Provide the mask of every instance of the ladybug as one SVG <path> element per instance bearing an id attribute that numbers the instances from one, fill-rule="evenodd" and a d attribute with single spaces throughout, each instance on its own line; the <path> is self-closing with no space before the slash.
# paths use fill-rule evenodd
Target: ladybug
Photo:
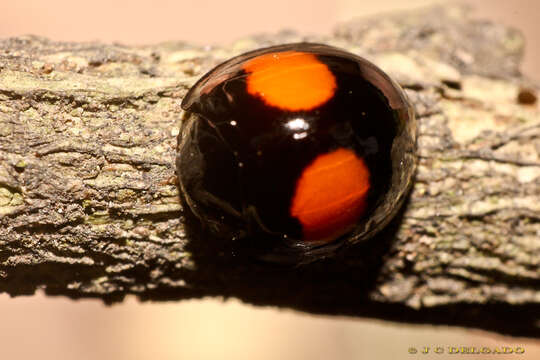
<path id="1" fill-rule="evenodd" d="M 191 210 L 213 234 L 230 239 L 248 239 L 250 244 L 264 243 L 266 253 L 288 249 L 294 253 L 325 254 L 342 245 L 354 243 L 371 237 L 391 220 L 403 201 L 411 184 L 415 166 L 416 124 L 413 109 L 402 89 L 387 74 L 365 59 L 335 47 L 312 43 L 294 43 L 260 49 L 237 56 L 217 66 L 201 78 L 189 91 L 182 102 L 184 117 L 178 140 L 177 170 L 182 198 Z"/>

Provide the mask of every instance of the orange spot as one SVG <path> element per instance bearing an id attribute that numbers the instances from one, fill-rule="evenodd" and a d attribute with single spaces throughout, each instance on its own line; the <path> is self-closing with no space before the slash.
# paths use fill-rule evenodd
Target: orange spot
<path id="1" fill-rule="evenodd" d="M 316 58 L 314 54 L 291 51 L 285 51 L 261 55 L 247 62 L 243 66 L 244 70 L 249 73 L 247 77 L 247 92 L 253 95 L 261 97 L 267 104 L 291 111 L 308 110 L 323 104 L 332 97 L 336 88 L 336 82 L 334 76 L 327 66 Z"/>
<path id="2" fill-rule="evenodd" d="M 340 148 L 331 152 L 320 155 L 310 164 L 305 168 L 297 184 L 290 211 L 291 215 L 299 220 L 302 225 L 304 241 L 330 242 L 349 231 L 363 214 L 366 208 L 367 193 L 370 187 L 369 176 L 369 170 L 362 158 L 360 158 L 350 149 Z"/>

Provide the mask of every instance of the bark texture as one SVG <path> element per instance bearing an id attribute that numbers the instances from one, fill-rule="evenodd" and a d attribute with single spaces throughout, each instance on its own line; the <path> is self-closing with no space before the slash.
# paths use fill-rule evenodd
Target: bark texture
<path id="1" fill-rule="evenodd" d="M 333 34 L 326 37 L 303 36 L 290 32 L 246 38 L 224 47 L 198 47 L 179 42 L 138 47 L 93 43 L 60 43 L 33 36 L 0 40 L 0 291 L 15 295 L 32 294 L 39 288 L 52 295 L 101 298 L 107 302 L 118 302 L 131 293 L 145 300 L 169 300 L 208 296 L 236 297 L 254 304 L 290 307 L 312 312 L 475 327 L 518 335 L 539 336 L 540 328 L 540 110 L 536 99 L 539 87 L 519 74 L 519 63 L 525 44 L 519 32 L 496 24 L 472 19 L 467 8 L 451 6 L 356 20 L 339 26 Z M 401 214 L 381 235 L 335 257 L 295 268 L 258 263 L 236 256 L 215 241 L 202 237 L 195 224 L 187 227 L 176 184 L 174 163 L 181 111 L 180 102 L 189 87 L 211 67 L 233 55 L 258 47 L 302 40 L 323 42 L 344 48 L 372 60 L 402 84 L 414 103 L 419 121 L 419 166 L 411 195 Z"/>

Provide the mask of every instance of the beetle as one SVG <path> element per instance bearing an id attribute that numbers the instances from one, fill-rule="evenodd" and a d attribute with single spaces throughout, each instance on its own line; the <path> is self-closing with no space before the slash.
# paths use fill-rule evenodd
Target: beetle
<path id="1" fill-rule="evenodd" d="M 416 164 L 416 120 L 412 106 L 403 90 L 384 72 L 366 59 L 329 45 L 312 43 L 291 43 L 254 50 L 229 59 L 208 72 L 189 90 L 181 103 L 185 114 L 178 140 L 177 170 L 182 198 L 189 208 L 211 232 L 221 238 L 242 239 L 264 243 L 266 253 L 278 252 L 282 249 L 299 254 L 325 254 L 344 244 L 351 244 L 370 238 L 387 224 L 396 213 L 410 188 Z"/>

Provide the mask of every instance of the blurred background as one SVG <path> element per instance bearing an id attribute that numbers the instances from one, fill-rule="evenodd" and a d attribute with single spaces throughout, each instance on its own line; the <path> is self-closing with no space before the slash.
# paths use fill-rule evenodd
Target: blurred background
<path id="1" fill-rule="evenodd" d="M 416 8 L 449 1 L 441 0 L 384 0 L 370 1 L 348 0 L 281 0 L 261 1 L 239 0 L 155 0 L 151 1 L 129 0 L 94 0 L 90 2 L 81 2 L 70 0 L 20 0 L 16 1 L 0 0 L 0 38 L 25 34 L 36 34 L 57 40 L 78 41 L 116 41 L 128 44 L 144 44 L 174 40 L 180 40 L 202 44 L 226 43 L 247 35 L 263 32 L 271 33 L 284 28 L 297 30 L 303 33 L 317 33 L 328 34 L 337 23 L 361 16 L 366 16 L 381 12 Z M 538 63 L 540 56 L 540 24 L 537 17 L 540 12 L 540 0 L 461 0 L 475 7 L 478 17 L 497 21 L 521 29 L 529 43 L 523 67 L 526 72 L 540 80 L 540 67 Z"/>
<path id="2" fill-rule="evenodd" d="M 164 303 L 141 303 L 130 297 L 124 303 L 108 307 L 96 300 L 71 300 L 47 297 L 39 292 L 36 296 L 12 298 L 0 293 L 0 359 L 81 359 L 119 360 L 156 359 L 251 359 L 359 359 L 454 358 L 463 356 L 450 354 L 408 355 L 408 347 L 463 346 L 522 346 L 526 352 L 521 355 L 496 355 L 496 359 L 540 359 L 540 341 L 508 337 L 480 331 L 440 326 L 408 325 L 354 318 L 318 316 L 283 309 L 254 307 L 235 300 L 211 299 Z M 0 0 L 0 38 L 26 34 L 36 34 L 56 40 L 83 41 L 95 40 L 131 44 L 144 44 L 173 40 L 204 44 L 226 43 L 254 33 L 273 32 L 286 28 L 305 33 L 328 34 L 337 23 L 380 12 L 414 8 L 440 3 L 435 0 L 381 0 L 375 1 L 341 0 L 312 1 L 304 0 L 274 0 L 266 2 L 243 0 L 212 1 L 204 0 L 155 0 L 151 1 L 123 0 L 94 0 L 88 3 L 69 0 Z M 475 6 L 477 17 L 496 21 L 521 29 L 528 42 L 523 68 L 525 74 L 540 81 L 540 21 L 540 0 L 469 0 L 464 2 Z M 468 355 L 476 359 L 492 358 L 488 355 Z"/>

